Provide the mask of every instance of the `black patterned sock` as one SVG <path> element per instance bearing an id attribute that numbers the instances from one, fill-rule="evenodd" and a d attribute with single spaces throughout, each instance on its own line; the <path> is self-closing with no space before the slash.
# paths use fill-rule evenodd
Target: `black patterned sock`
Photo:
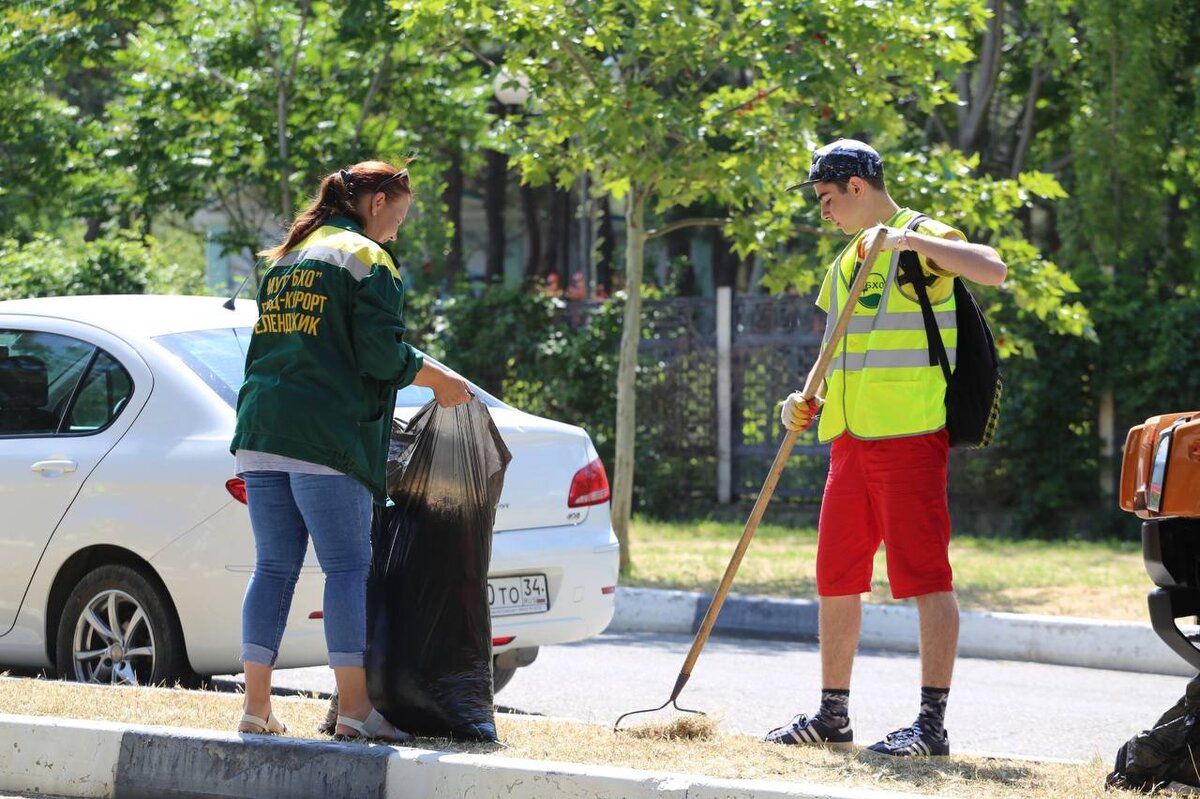
<path id="1" fill-rule="evenodd" d="M 945 712 L 948 698 L 949 688 L 938 688 L 923 686 L 921 690 L 921 704 L 917 722 L 923 729 L 936 737 L 940 737 L 944 731 Z"/>
<path id="2" fill-rule="evenodd" d="M 823 689 L 821 693 L 821 700 L 817 718 L 829 726 L 840 728 L 849 725 L 848 709 L 849 689 Z"/>

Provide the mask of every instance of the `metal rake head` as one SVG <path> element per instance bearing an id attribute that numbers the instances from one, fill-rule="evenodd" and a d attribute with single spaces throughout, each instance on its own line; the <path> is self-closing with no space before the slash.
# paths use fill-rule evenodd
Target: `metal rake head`
<path id="1" fill-rule="evenodd" d="M 620 731 L 620 726 L 623 720 L 634 715 L 646 714 L 660 711 L 666 708 L 670 705 L 680 712 L 707 716 L 703 711 L 684 708 L 679 706 L 676 700 L 676 696 L 673 696 L 661 705 L 655 708 L 631 711 L 620 716 L 613 725 L 613 729 L 614 733 Z"/>

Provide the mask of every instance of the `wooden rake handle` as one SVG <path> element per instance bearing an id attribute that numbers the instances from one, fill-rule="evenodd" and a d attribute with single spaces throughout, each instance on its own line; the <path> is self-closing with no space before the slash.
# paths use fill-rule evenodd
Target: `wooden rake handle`
<path id="1" fill-rule="evenodd" d="M 762 488 L 757 498 L 738 544 L 715 593 L 685 661 L 670 701 L 674 701 L 682 690 L 711 632 L 745 554 L 771 498 L 798 436 L 799 431 L 791 431 L 785 435 Z M 837 344 L 845 333 L 874 262 L 880 251 L 885 237 L 884 231 L 879 231 L 872 241 L 865 259 L 849 289 L 846 300 L 831 334 L 824 343 L 820 354 L 801 392 L 805 400 L 815 397 L 832 361 Z M 831 279 L 838 279 L 836 272 Z"/>

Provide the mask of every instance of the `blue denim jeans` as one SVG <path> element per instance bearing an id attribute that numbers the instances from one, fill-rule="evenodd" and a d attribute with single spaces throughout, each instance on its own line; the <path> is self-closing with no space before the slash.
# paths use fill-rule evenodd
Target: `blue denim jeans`
<path id="1" fill-rule="evenodd" d="M 250 517 L 256 545 L 256 563 L 243 603 L 241 661 L 274 666 L 310 535 L 325 577 L 324 600 L 324 629 L 331 667 L 363 667 L 366 647 L 366 585 L 371 559 L 370 532 L 373 502 L 368 488 L 346 475 L 319 475 L 274 471 L 253 471 L 244 473 Z"/>

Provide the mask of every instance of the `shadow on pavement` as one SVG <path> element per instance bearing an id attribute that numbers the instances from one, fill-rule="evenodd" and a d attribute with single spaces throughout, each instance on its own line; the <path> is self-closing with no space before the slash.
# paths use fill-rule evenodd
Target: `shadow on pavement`
<path id="1" fill-rule="evenodd" d="M 244 693 L 244 683 L 240 680 L 228 678 L 211 678 L 201 682 L 197 690 L 210 691 L 224 693 Z M 291 697 L 299 697 L 329 700 L 333 695 L 328 692 L 296 689 L 277 686 L 272 686 L 272 696 Z"/>

